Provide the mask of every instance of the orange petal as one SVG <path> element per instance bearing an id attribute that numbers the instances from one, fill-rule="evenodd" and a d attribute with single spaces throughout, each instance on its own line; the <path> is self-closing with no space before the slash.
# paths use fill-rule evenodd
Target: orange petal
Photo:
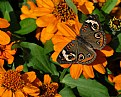
<path id="1" fill-rule="evenodd" d="M 121 74 L 117 75 L 119 76 L 114 77 L 113 82 L 117 83 L 121 82 Z"/>
<path id="2" fill-rule="evenodd" d="M 63 50 L 62 49 L 69 43 L 65 42 L 60 42 L 62 43 L 58 43 L 54 45 L 54 50 L 59 52 Z"/>
<path id="3" fill-rule="evenodd" d="M 83 71 L 82 73 L 83 75 L 86 79 L 90 78 L 87 74 L 87 73 Z"/>
<path id="4" fill-rule="evenodd" d="M 23 5 L 21 9 L 22 13 L 25 14 L 30 14 L 30 11 L 27 6 Z"/>
<path id="5" fill-rule="evenodd" d="M 21 65 L 17 67 L 16 70 L 17 71 L 21 72 L 23 69 L 23 65 Z"/>
<path id="6" fill-rule="evenodd" d="M 8 64 L 12 64 L 14 59 L 14 58 L 11 54 L 8 59 L 7 58 Z"/>
<path id="7" fill-rule="evenodd" d="M 79 2 L 80 6 L 79 4 L 78 8 L 82 13 L 87 14 L 91 14 L 94 9 L 93 3 L 88 1 L 86 2 L 84 2 L 83 5 L 80 3 Z"/>
<path id="8" fill-rule="evenodd" d="M 121 60 L 120 62 L 120 68 L 121 66 Z"/>
<path id="9" fill-rule="evenodd" d="M 46 9 L 50 9 L 54 8 L 54 4 L 53 4 L 52 0 L 36 0 L 38 6 L 48 8 Z"/>
<path id="10" fill-rule="evenodd" d="M 51 77 L 47 74 L 45 74 L 44 77 L 44 83 L 46 84 L 50 84 L 51 80 Z"/>
<path id="11" fill-rule="evenodd" d="M 75 32 L 65 24 L 63 23 L 58 23 L 57 27 L 60 32 L 65 36 L 69 36 L 67 37 L 72 36 L 74 40 L 76 37 L 76 32 Z"/>
<path id="12" fill-rule="evenodd" d="M 15 97 L 24 97 L 26 96 L 22 93 L 23 92 L 19 90 L 15 92 Z"/>
<path id="13" fill-rule="evenodd" d="M 24 87 L 23 86 L 23 91 L 27 94 L 32 95 L 36 95 L 37 96 L 38 95 L 40 90 L 36 87 L 34 86 L 29 85 Z"/>
<path id="14" fill-rule="evenodd" d="M 63 97 L 59 94 L 57 94 L 53 97 Z"/>
<path id="15" fill-rule="evenodd" d="M 51 23 L 47 26 L 46 31 L 49 33 L 54 34 L 57 30 L 57 24 L 59 22 L 55 19 L 52 20 L 51 18 Z"/>
<path id="16" fill-rule="evenodd" d="M 111 47 L 107 46 L 106 46 L 101 50 L 100 51 L 104 54 L 105 54 L 106 57 L 112 56 L 114 52 L 114 51 Z"/>
<path id="17" fill-rule="evenodd" d="M 32 82 L 36 79 L 36 75 L 35 72 L 31 71 L 32 72 L 27 72 L 22 75 L 22 79 L 24 79 L 24 81 L 28 82 Z"/>
<path id="18" fill-rule="evenodd" d="M 2 97 L 2 96 L 6 89 L 4 87 L 0 87 L 0 97 Z M 7 96 L 6 95 L 6 97 L 7 97 Z"/>
<path id="19" fill-rule="evenodd" d="M 5 32 L 0 30 L 0 43 L 1 45 L 5 45 L 9 43 L 10 42 L 10 38 Z"/>
<path id="20" fill-rule="evenodd" d="M 46 41 L 51 39 L 54 35 L 55 34 L 47 32 L 47 30 L 48 29 L 44 28 L 41 33 L 41 37 L 40 38 L 43 43 L 47 42 Z"/>
<path id="21" fill-rule="evenodd" d="M 21 14 L 20 17 L 21 20 L 28 18 L 32 18 L 36 19 L 38 17 L 28 14 L 29 15 L 23 14 Z"/>
<path id="22" fill-rule="evenodd" d="M 72 65 L 70 64 L 61 64 L 60 66 L 64 68 L 68 68 Z"/>
<path id="23" fill-rule="evenodd" d="M 10 25 L 7 20 L 0 18 L 0 28 L 6 28 L 10 26 Z"/>
<path id="24" fill-rule="evenodd" d="M 102 74 L 105 74 L 106 70 L 105 72 L 105 69 L 102 64 L 95 64 L 97 65 L 93 65 L 93 68 L 97 71 Z"/>
<path id="25" fill-rule="evenodd" d="M 63 42 L 68 43 L 71 41 L 71 40 L 66 37 L 64 37 L 61 35 L 56 35 L 59 33 L 56 33 L 56 34 L 52 39 L 53 44 L 56 44 L 62 42 L 60 43 L 65 43 Z"/>
<path id="26" fill-rule="evenodd" d="M 82 65 L 80 64 L 72 64 L 72 66 L 70 68 L 70 74 L 72 78 L 77 79 L 78 79 L 82 72 Z"/>
<path id="27" fill-rule="evenodd" d="M 56 61 L 59 54 L 59 52 L 54 52 L 51 57 L 54 62 L 58 62 Z"/>
<path id="28" fill-rule="evenodd" d="M 55 20 L 55 18 L 52 14 L 48 14 L 43 16 L 42 16 L 37 19 L 36 22 L 37 26 L 40 27 L 44 27 L 49 25 L 49 23 L 53 23 L 51 22 Z"/>
<path id="29" fill-rule="evenodd" d="M 90 78 L 94 78 L 94 74 L 92 66 L 87 65 L 83 65 L 84 72 L 86 72 L 86 73 Z"/>
<path id="30" fill-rule="evenodd" d="M 0 67 L 3 67 L 4 63 L 4 60 L 2 59 L 0 59 Z"/>
<path id="31" fill-rule="evenodd" d="M 115 89 L 117 90 L 121 90 L 121 83 L 115 83 Z"/>
<path id="32" fill-rule="evenodd" d="M 26 2 L 29 4 L 31 10 L 34 10 L 37 6 L 33 3 L 35 2 L 29 1 Z"/>
<path id="33" fill-rule="evenodd" d="M 12 97 L 12 91 L 7 89 L 3 94 L 2 97 Z"/>

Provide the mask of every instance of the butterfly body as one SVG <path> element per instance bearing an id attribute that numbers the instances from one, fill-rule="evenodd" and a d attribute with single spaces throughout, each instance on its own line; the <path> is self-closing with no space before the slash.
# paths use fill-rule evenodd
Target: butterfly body
<path id="1" fill-rule="evenodd" d="M 61 64 L 89 64 L 93 62 L 96 58 L 97 55 L 96 54 L 95 49 L 100 50 L 106 45 L 106 40 L 104 31 L 103 31 L 99 21 L 96 15 L 90 15 L 85 21 L 82 26 L 80 30 L 80 35 L 76 37 L 76 39 L 71 41 L 71 42 L 66 45 L 59 54 L 57 58 L 57 62 Z"/>

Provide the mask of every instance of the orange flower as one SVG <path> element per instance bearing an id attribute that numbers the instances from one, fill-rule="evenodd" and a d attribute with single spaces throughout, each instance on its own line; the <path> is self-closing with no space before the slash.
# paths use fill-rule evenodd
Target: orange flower
<path id="1" fill-rule="evenodd" d="M 120 92 L 118 93 L 121 94 L 121 92 L 118 90 L 121 90 L 121 74 L 117 75 L 118 76 L 114 76 L 111 74 L 108 75 L 108 80 L 112 83 L 114 83 L 115 89 Z"/>
<path id="2" fill-rule="evenodd" d="M 10 38 L 9 34 L 10 32 L 9 31 L 5 32 L 1 30 L 0 31 L 0 65 L 3 65 L 4 64 L 4 60 L 8 61 L 8 64 L 11 64 L 13 62 L 14 58 L 12 55 L 14 55 L 16 52 L 15 48 L 14 50 L 11 50 L 11 45 L 12 47 L 13 43 L 14 42 L 10 43 Z M 0 28 L 5 28 L 9 27 L 10 24 L 7 22 L 7 20 L 0 18 Z"/>
<path id="3" fill-rule="evenodd" d="M 66 4 L 65 0 L 47 0 L 49 1 L 43 0 L 36 0 L 37 4 L 37 6 L 34 6 L 36 5 L 32 3 L 34 2 L 28 1 L 29 6 L 30 4 L 30 9 L 26 6 L 24 5 L 21 9 L 23 14 L 19 17 L 22 19 L 33 16 L 34 15 L 35 17 L 33 18 L 37 18 L 36 23 L 38 27 L 44 27 L 44 29 L 40 31 L 41 30 L 37 30 L 36 38 L 39 40 L 40 40 L 44 43 L 45 43 L 47 39 L 48 40 L 52 38 L 56 32 L 57 30 L 57 24 L 60 22 L 65 22 L 69 24 L 74 24 L 76 20 L 77 22 L 78 20 L 77 16 L 70 7 Z M 88 14 L 92 13 L 92 12 L 94 8 L 93 3 L 86 0 L 73 0 L 73 1 L 77 7 L 78 9 L 79 10 L 86 14 Z"/>
<path id="4" fill-rule="evenodd" d="M 36 75 L 35 72 L 31 71 L 33 72 L 27 72 L 23 74 L 19 73 L 23 70 L 23 66 L 22 65 L 18 66 L 15 70 L 8 70 L 6 71 L 1 65 L 0 68 L 0 97 L 28 97 L 28 95 L 32 96 L 36 96 L 39 95 L 39 88 L 36 88 L 38 87 L 32 85 L 32 84 L 35 80 L 36 79 Z"/>
<path id="5" fill-rule="evenodd" d="M 85 77 L 86 78 L 94 78 L 94 74 L 93 69 L 94 69 L 100 73 L 103 74 L 105 74 L 105 70 L 104 66 L 105 68 L 107 64 L 106 57 L 108 57 L 114 54 L 112 53 L 114 52 L 113 49 L 106 45 L 102 50 L 95 50 L 96 54 L 97 52 L 97 56 L 95 60 L 95 61 L 88 65 L 84 64 L 86 65 L 78 64 L 61 64 L 61 67 L 65 68 L 69 68 L 70 66 L 70 73 L 72 77 L 72 78 L 76 79 L 79 78 L 79 77 L 82 73 Z M 54 46 L 54 50 L 56 51 L 52 54 L 52 58 L 55 62 L 57 58 L 57 57 L 61 51 L 64 47 L 66 45 L 70 42 L 70 41 L 75 40 L 76 36 L 79 35 L 79 31 L 80 27 L 79 24 L 76 24 L 75 29 L 71 29 L 73 28 L 67 26 L 67 25 L 61 23 L 57 25 L 59 26 L 58 27 L 59 29 L 58 34 L 53 37 L 52 39 Z M 109 38 L 107 38 L 107 42 L 109 42 L 110 37 L 109 35 L 105 35 Z"/>
<path id="6" fill-rule="evenodd" d="M 40 97 L 63 97 L 61 95 L 57 93 L 58 85 L 59 84 L 55 82 L 51 82 L 51 77 L 47 74 L 45 74 L 44 77 L 44 83 L 41 84 L 40 89 Z"/>

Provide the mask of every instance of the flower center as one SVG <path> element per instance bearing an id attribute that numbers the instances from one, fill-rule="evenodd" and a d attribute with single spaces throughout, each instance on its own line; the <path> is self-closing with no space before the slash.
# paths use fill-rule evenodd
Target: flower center
<path id="1" fill-rule="evenodd" d="M 23 88 L 25 84 L 25 83 L 21 78 L 21 76 L 19 72 L 11 70 L 8 70 L 4 75 L 2 79 L 3 80 L 2 85 L 4 87 L 7 89 L 11 90 L 13 92 L 17 91 L 19 89 Z"/>
<path id="2" fill-rule="evenodd" d="M 58 19 L 61 19 L 61 22 L 66 22 L 68 20 L 74 20 L 76 16 L 72 9 L 68 6 L 64 0 L 61 2 L 57 5 L 56 5 L 54 10 L 53 13 Z"/>
<path id="3" fill-rule="evenodd" d="M 121 20 L 114 17 L 112 20 L 111 18 L 109 24 L 111 25 L 109 25 L 111 29 L 113 29 L 115 31 L 120 31 L 121 29 Z"/>
<path id="4" fill-rule="evenodd" d="M 52 84 L 43 84 L 41 87 L 40 91 L 41 91 L 40 97 L 54 97 L 57 92 L 57 88 L 59 87 L 57 87 Z"/>

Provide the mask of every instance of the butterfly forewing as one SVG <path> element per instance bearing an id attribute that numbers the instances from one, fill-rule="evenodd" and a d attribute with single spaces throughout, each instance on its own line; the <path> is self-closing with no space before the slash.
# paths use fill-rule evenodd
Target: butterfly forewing
<path id="1" fill-rule="evenodd" d="M 101 50 L 106 44 L 106 39 L 104 31 L 103 31 L 100 23 L 96 15 L 90 15 L 85 21 L 82 26 L 82 28 L 80 30 L 80 38 L 81 36 L 84 40 L 85 38 L 85 41 L 91 44 L 94 49 L 95 49 Z"/>

